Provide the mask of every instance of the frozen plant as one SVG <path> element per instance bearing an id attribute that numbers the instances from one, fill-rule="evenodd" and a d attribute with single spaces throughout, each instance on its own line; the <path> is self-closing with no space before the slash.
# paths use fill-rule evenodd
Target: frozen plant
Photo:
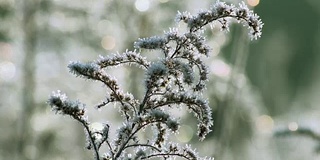
<path id="1" fill-rule="evenodd" d="M 87 148 L 93 151 L 95 160 L 108 159 L 116 160 L 119 159 L 150 159 L 154 158 L 171 159 L 178 157 L 189 160 L 202 159 L 211 159 L 209 158 L 200 158 L 196 152 L 188 145 L 183 147 L 176 143 L 168 142 L 167 137 L 169 133 L 175 133 L 179 130 L 180 122 L 167 111 L 173 107 L 183 107 L 192 112 L 198 121 L 198 130 L 197 134 L 200 140 L 204 140 L 206 135 L 211 131 L 210 128 L 213 124 L 211 110 L 206 99 L 201 94 L 205 90 L 208 77 L 208 69 L 201 58 L 209 55 L 210 51 L 210 47 L 205 43 L 205 39 L 202 35 L 205 26 L 214 22 L 221 23 L 222 29 L 228 29 L 228 23 L 230 19 L 234 19 L 248 26 L 250 35 L 252 39 L 256 39 L 260 37 L 263 24 L 257 15 L 247 8 L 243 2 L 238 7 L 217 1 L 209 10 L 200 12 L 194 16 L 187 12 L 182 13 L 178 12 L 176 19 L 186 23 L 188 28 L 184 33 L 177 28 L 172 28 L 162 36 L 138 39 L 134 44 L 136 51 L 126 51 L 121 54 L 115 54 L 112 56 L 101 57 L 97 60 L 89 63 L 73 62 L 68 65 L 71 73 L 83 78 L 102 82 L 108 89 L 105 100 L 96 107 L 101 108 L 112 103 L 118 107 L 123 119 L 123 125 L 119 127 L 114 139 L 109 138 L 109 124 L 102 124 L 101 130 L 92 128 L 86 113 L 85 105 L 78 101 L 69 100 L 66 95 L 58 91 L 53 93 L 48 100 L 49 104 L 55 112 L 64 115 L 68 115 L 82 124 L 86 132 L 88 144 Z M 105 70 L 120 65 L 136 65 L 145 71 L 145 78 L 143 82 L 145 87 L 145 91 L 143 96 L 140 100 L 130 93 L 125 93 L 120 88 L 117 80 L 108 75 Z M 150 62 L 139 53 L 145 49 L 158 50 L 162 55 L 156 62 Z M 153 139 L 146 140 L 146 142 L 139 138 L 138 133 L 143 131 L 148 127 L 154 130 Z M 101 145 L 107 145 L 107 151 L 100 151 Z"/>

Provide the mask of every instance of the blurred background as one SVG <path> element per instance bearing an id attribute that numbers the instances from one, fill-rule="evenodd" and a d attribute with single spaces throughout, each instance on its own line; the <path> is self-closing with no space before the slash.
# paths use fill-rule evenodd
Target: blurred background
<path id="1" fill-rule="evenodd" d="M 68 72 L 67 66 L 70 61 L 92 61 L 101 56 L 133 49 L 133 42 L 140 37 L 147 37 L 155 35 L 162 35 L 163 31 L 175 26 L 174 19 L 177 11 L 189 11 L 194 14 L 201 9 L 208 9 L 214 0 L 96 0 L 89 1 L 65 0 L 0 0 L 0 159 L 33 160 L 83 160 L 92 159 L 92 153 L 84 148 L 85 140 L 82 127 L 69 117 L 55 115 L 46 102 L 52 91 L 62 90 L 72 99 L 78 99 L 87 104 L 90 112 L 89 119 L 93 122 L 108 121 L 115 131 L 121 122 L 116 108 L 112 106 L 96 111 L 92 108 L 104 98 L 105 88 L 99 83 L 85 80 L 75 77 Z M 286 0 L 244 0 L 259 15 L 264 23 L 262 38 L 257 41 L 248 41 L 247 30 L 240 25 L 232 25 L 229 33 L 220 32 L 220 28 L 207 29 L 205 33 L 209 44 L 212 48 L 212 54 L 207 61 L 211 72 L 206 95 L 213 109 L 214 129 L 205 141 L 199 142 L 196 136 L 196 125 L 191 115 L 187 113 L 180 113 L 181 120 L 185 125 L 181 126 L 180 131 L 173 139 L 182 144 L 189 143 L 200 152 L 200 156 L 213 156 L 218 160 L 289 160 L 320 159 L 320 119 L 320 72 L 320 54 L 320 0 L 302 0 L 298 1 Z M 138 97 L 144 92 L 142 82 L 143 72 L 137 68 L 120 67 L 110 71 L 119 81 L 124 90 L 131 92 Z M 158 53 L 142 53 L 150 59 L 157 59 Z M 236 5 L 239 0 L 225 0 Z"/>

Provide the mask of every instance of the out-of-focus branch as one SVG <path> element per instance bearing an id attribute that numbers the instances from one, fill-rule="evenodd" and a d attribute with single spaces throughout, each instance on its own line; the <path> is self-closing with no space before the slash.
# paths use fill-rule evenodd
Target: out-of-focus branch
<path id="1" fill-rule="evenodd" d="M 29 1 L 23 1 L 23 20 L 21 26 L 24 34 L 23 49 L 25 57 L 24 56 L 22 71 L 23 77 L 22 84 L 23 82 L 22 95 L 22 109 L 20 118 L 19 133 L 17 147 L 17 154 L 20 155 L 19 159 L 28 159 L 24 154 L 26 145 L 29 143 L 32 138 L 31 135 L 30 125 L 30 120 L 35 109 L 36 105 L 34 97 L 35 89 L 36 86 L 35 77 L 36 68 L 35 63 L 36 55 L 37 31 L 37 27 L 35 19 L 35 14 L 41 0 L 31 0 Z"/>

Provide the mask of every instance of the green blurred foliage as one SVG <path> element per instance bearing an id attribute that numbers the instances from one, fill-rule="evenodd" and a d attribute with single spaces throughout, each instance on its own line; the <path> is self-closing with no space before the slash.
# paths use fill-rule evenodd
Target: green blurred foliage
<path id="1" fill-rule="evenodd" d="M 271 115 L 278 115 L 286 112 L 292 108 L 292 102 L 300 96 L 300 93 L 310 89 L 315 81 L 314 77 L 317 73 L 317 64 L 319 60 L 319 50 L 317 47 L 320 41 L 316 38 L 319 36 L 319 12 L 317 12 L 317 7 L 310 1 L 291 1 L 287 0 L 281 1 L 270 0 L 266 1 L 262 0 L 259 6 L 255 9 L 264 21 L 265 25 L 262 38 L 258 43 L 251 46 L 251 53 L 249 57 L 247 69 L 248 71 L 248 75 L 254 84 L 261 89 L 266 105 Z"/>
<path id="2" fill-rule="evenodd" d="M 4 24 L 9 20 L 12 18 L 13 18 L 14 11 L 13 10 L 13 5 L 12 7 L 9 3 L 3 2 L 1 3 L 0 1 L 0 22 L 1 20 L 2 24 Z M 5 25 L 1 25 L 0 28 L 0 42 L 3 41 L 9 41 L 10 39 L 10 35 L 9 35 L 7 30 L 10 29 Z"/>

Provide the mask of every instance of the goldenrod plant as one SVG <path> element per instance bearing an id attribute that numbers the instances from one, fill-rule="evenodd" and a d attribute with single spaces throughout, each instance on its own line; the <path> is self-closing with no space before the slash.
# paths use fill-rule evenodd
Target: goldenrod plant
<path id="1" fill-rule="evenodd" d="M 54 112 L 64 115 L 68 115 L 77 121 L 81 123 L 85 130 L 87 141 L 87 149 L 94 151 L 94 160 L 119 159 L 148 159 L 159 158 L 166 159 L 181 158 L 190 160 L 201 159 L 213 159 L 207 157 L 201 158 L 195 150 L 189 145 L 181 146 L 177 143 L 169 142 L 167 135 L 178 132 L 180 124 L 179 120 L 169 112 L 170 108 L 176 107 L 187 110 L 194 114 L 198 122 L 197 126 L 198 130 L 197 134 L 200 140 L 204 140 L 206 136 L 211 130 L 213 123 L 211 109 L 207 100 L 203 95 L 208 79 L 209 70 L 201 58 L 210 56 L 210 47 L 206 44 L 205 37 L 202 35 L 207 25 L 217 26 L 221 26 L 222 30 L 228 30 L 228 25 L 232 20 L 237 21 L 248 27 L 251 39 L 258 39 L 261 35 L 263 24 L 258 16 L 246 6 L 244 1 L 237 6 L 218 1 L 208 10 L 199 12 L 195 15 L 192 15 L 188 12 L 177 12 L 176 21 L 186 23 L 186 29 L 176 28 L 171 28 L 161 36 L 156 36 L 138 39 L 134 44 L 135 50 L 131 51 L 128 50 L 121 54 L 114 54 L 110 56 L 100 56 L 97 60 L 90 62 L 71 62 L 68 66 L 70 72 L 79 77 L 86 79 L 102 82 L 107 87 L 106 97 L 101 104 L 96 107 L 104 110 L 108 104 L 115 104 L 123 118 L 122 126 L 119 126 L 114 139 L 109 137 L 109 129 L 116 126 L 103 122 L 100 129 L 92 129 L 90 119 L 87 115 L 86 105 L 82 103 L 78 100 L 74 101 L 69 99 L 65 94 L 60 91 L 53 92 L 48 101 Z M 135 65 L 145 71 L 145 77 L 143 82 L 145 89 L 143 98 L 139 98 L 121 89 L 117 80 L 107 73 L 106 70 L 120 65 Z M 159 56 L 158 60 L 151 62 L 140 54 L 146 50 L 153 50 L 158 52 Z M 146 141 L 142 140 L 138 134 L 148 128 L 154 129 L 153 138 Z M 102 145 L 106 145 L 107 150 L 100 150 Z"/>

